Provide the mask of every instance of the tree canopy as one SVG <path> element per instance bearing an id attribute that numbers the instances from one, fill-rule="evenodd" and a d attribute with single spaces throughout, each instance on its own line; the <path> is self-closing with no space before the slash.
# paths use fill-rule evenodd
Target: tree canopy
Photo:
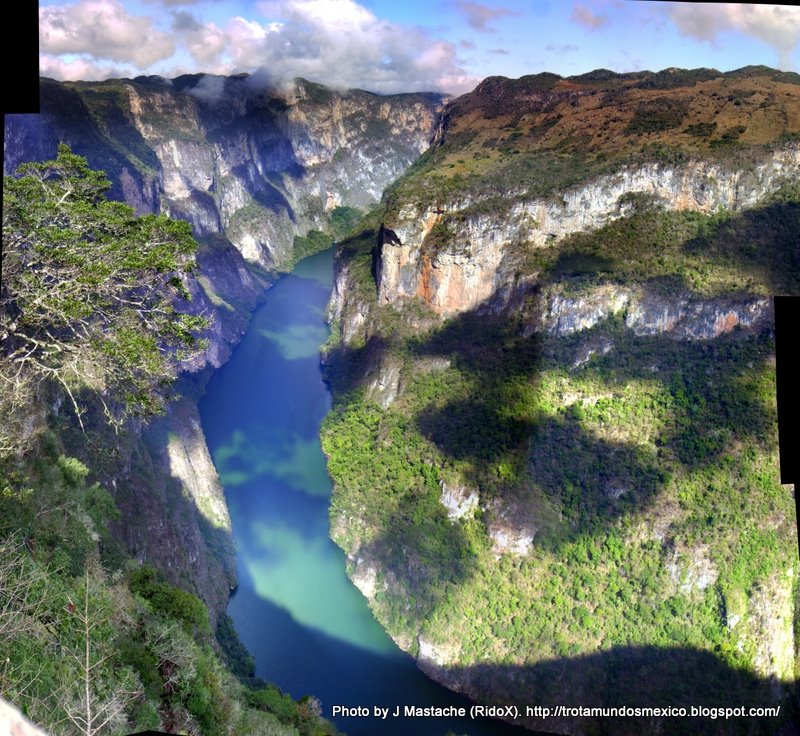
<path id="1" fill-rule="evenodd" d="M 56 160 L 20 165 L 14 176 L 4 176 L 2 278 L 0 293 L 0 370 L 5 405 L 2 413 L 22 413 L 44 381 L 59 384 L 69 397 L 79 418 L 85 409 L 79 402 L 79 390 L 91 388 L 102 402 L 108 419 L 117 423 L 129 414 L 145 414 L 160 411 L 164 400 L 164 386 L 173 378 L 177 362 L 203 346 L 195 333 L 207 323 L 202 317 L 181 312 L 176 306 L 177 300 L 190 298 L 182 278 L 193 269 L 196 246 L 188 223 L 153 214 L 137 216 L 131 206 L 105 198 L 111 183 L 103 172 L 92 170 L 86 160 L 61 143 Z M 14 438 L 1 437 L 0 443 L 7 452 Z"/>

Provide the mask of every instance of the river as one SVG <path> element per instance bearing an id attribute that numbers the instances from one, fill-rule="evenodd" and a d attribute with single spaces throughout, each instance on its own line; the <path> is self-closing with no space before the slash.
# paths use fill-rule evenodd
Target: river
<path id="1" fill-rule="evenodd" d="M 422 718 L 332 717 L 333 706 L 367 707 L 372 715 L 375 707 L 456 705 L 468 708 L 471 703 L 424 677 L 410 657 L 399 650 L 374 619 L 363 596 L 346 577 L 344 553 L 329 540 L 328 508 L 331 486 L 319 441 L 319 424 L 330 407 L 330 396 L 320 374 L 318 349 L 328 336 L 324 310 L 332 287 L 332 249 L 306 259 L 271 288 L 230 360 L 212 376 L 200 405 L 202 425 L 228 500 L 238 555 L 239 586 L 227 609 L 245 646 L 256 656 L 256 673 L 297 698 L 310 693 L 321 699 L 324 715 L 350 736 L 442 736 L 449 731 L 476 736 L 508 736 L 527 732 L 490 719 Z"/>

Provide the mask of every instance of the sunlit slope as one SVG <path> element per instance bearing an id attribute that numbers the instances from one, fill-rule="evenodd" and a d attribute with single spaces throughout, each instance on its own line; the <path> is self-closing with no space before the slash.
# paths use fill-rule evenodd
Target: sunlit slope
<path id="1" fill-rule="evenodd" d="M 599 72 L 568 80 L 542 75 L 515 80 L 490 80 L 446 108 L 440 141 L 390 192 L 361 235 L 342 245 L 331 311 L 340 332 L 325 358 L 336 404 L 322 431 L 333 479 L 332 534 L 352 560 L 351 572 L 389 632 L 435 678 L 482 701 L 524 704 L 726 706 L 779 704 L 789 720 L 795 674 L 796 524 L 792 494 L 778 482 L 771 294 L 798 293 L 800 204 L 795 136 L 800 127 L 800 89 L 794 76 L 759 68 L 723 75 L 707 70 L 615 75 Z M 566 733 L 775 733 L 776 719 L 682 720 L 530 717 L 526 725 Z M 549 235 L 509 227 L 517 209 L 544 197 L 554 201 Z M 641 131 L 654 99 L 683 108 L 679 123 L 654 115 Z M 572 204 L 598 212 L 591 222 L 570 213 Z M 746 130 L 724 139 L 726 130 L 741 124 Z"/>
<path id="2" fill-rule="evenodd" d="M 625 164 L 652 160 L 677 161 L 694 156 L 720 161 L 747 162 L 760 148 L 797 140 L 800 135 L 800 75 L 755 66 L 724 74 L 708 69 L 693 70 L 669 69 L 657 73 L 641 72 L 620 75 L 603 69 L 567 79 L 547 72 L 514 80 L 492 76 L 448 106 L 437 134 L 439 145 L 432 147 L 397 185 L 398 200 L 434 195 L 446 202 L 448 194 L 458 197 L 473 193 L 483 200 L 492 195 L 557 195 L 559 190 Z"/>

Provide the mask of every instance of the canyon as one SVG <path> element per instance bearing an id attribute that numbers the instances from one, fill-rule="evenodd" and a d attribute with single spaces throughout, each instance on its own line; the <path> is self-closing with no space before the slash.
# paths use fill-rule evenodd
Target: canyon
<path id="1" fill-rule="evenodd" d="M 114 531 L 130 553 L 204 599 L 216 620 L 236 583 L 228 511 L 199 423 L 197 401 L 212 371 L 226 362 L 269 283 L 296 261 L 298 239 L 330 228 L 337 208 L 355 208 L 365 214 L 358 228 L 339 238 L 328 318 L 334 332 L 321 357 L 334 404 L 321 432 L 334 485 L 330 535 L 346 554 L 349 574 L 388 633 L 432 678 L 482 703 L 551 703 L 607 705 L 684 703 L 688 693 L 722 706 L 731 698 L 788 704 L 795 674 L 796 529 L 789 497 L 770 474 L 776 463 L 771 334 L 773 294 L 798 291 L 798 186 L 800 182 L 800 86 L 791 75 L 755 67 L 723 75 L 695 69 L 615 75 L 604 70 L 568 79 L 544 74 L 514 80 L 491 78 L 455 101 L 436 94 L 380 96 L 358 91 L 337 92 L 301 79 L 274 89 L 247 75 L 225 78 L 201 75 L 64 84 L 42 79 L 42 115 L 6 117 L 6 172 L 24 160 L 49 158 L 60 140 L 110 174 L 113 195 L 144 212 L 163 212 L 190 222 L 200 245 L 188 309 L 211 317 L 206 353 L 182 368 L 178 401 L 146 428 L 134 426 L 122 454 L 128 459 L 104 478 L 123 514 Z M 658 722 L 523 718 L 523 725 L 566 733 L 656 733 Z"/>
<path id="2" fill-rule="evenodd" d="M 170 80 L 156 77 L 73 84 L 41 79 L 41 114 L 5 116 L 5 173 L 12 173 L 21 161 L 52 159 L 58 142 L 66 142 L 94 167 L 106 171 L 113 184 L 108 196 L 127 202 L 140 213 L 157 212 L 188 220 L 199 242 L 196 277 L 189 280 L 187 311 L 210 316 L 206 350 L 183 368 L 184 394 L 197 397 L 210 372 L 227 361 L 270 281 L 292 264 L 294 238 L 315 228 L 326 229 L 335 207 L 366 208 L 428 145 L 443 96 L 411 94 L 383 97 L 365 92 L 339 93 L 301 79 L 275 90 L 246 75 L 228 78 L 197 74 Z M 186 586 L 208 604 L 215 622 L 236 582 L 229 520 L 223 492 L 206 447 L 194 398 L 184 398 L 170 405 L 166 416 L 130 433 L 124 453 L 130 458 L 105 477 L 126 520 L 116 528 L 131 555 L 156 566 L 174 583 Z"/>

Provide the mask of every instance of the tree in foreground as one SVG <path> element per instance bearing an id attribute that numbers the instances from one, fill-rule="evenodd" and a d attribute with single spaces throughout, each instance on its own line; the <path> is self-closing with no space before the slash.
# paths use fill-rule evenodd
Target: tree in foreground
<path id="1" fill-rule="evenodd" d="M 160 215 L 136 216 L 132 207 L 105 198 L 111 184 L 103 172 L 91 170 L 86 160 L 62 144 L 54 161 L 21 164 L 14 177 L 4 177 L 2 273 L 0 292 L 0 389 L 5 429 L 0 431 L 0 454 L 18 451 L 26 433 L 24 422 L 43 382 L 59 384 L 68 397 L 80 421 L 86 407 L 81 404 L 80 389 L 91 388 L 100 399 L 108 420 L 118 425 L 127 415 L 157 413 L 164 404 L 164 388 L 174 376 L 177 361 L 202 348 L 196 334 L 207 322 L 201 317 L 178 312 L 175 301 L 189 297 L 182 279 L 194 267 L 195 244 L 188 223 Z"/>

